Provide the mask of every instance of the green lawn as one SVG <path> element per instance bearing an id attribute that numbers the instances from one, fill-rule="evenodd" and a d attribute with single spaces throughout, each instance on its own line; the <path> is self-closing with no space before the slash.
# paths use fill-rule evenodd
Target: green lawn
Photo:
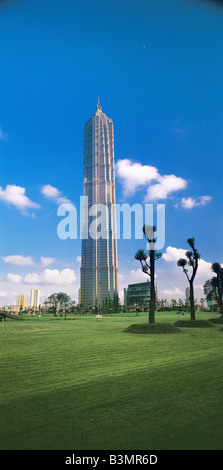
<path id="1" fill-rule="evenodd" d="M 133 317 L 113 315 L 98 321 L 93 317 L 75 317 L 76 319 L 28 317 L 22 321 L 8 320 L 0 322 L 1 366 L 1 399 L 0 403 L 1 425 L 0 449 L 126 450 L 195 449 L 223 449 L 223 443 L 223 366 L 223 324 L 216 323 L 209 327 L 179 327 L 181 333 L 153 334 L 136 334 L 123 332 L 132 324 L 141 325 L 147 322 L 146 316 Z M 164 313 L 156 313 L 156 322 L 174 324 L 177 320 L 189 321 L 189 314 Z M 197 319 L 206 320 L 218 316 L 212 313 L 198 313 Z"/>

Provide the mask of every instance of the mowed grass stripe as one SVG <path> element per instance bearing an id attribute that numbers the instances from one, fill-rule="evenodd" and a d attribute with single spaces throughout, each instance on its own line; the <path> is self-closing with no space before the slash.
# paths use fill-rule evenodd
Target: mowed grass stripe
<path id="1" fill-rule="evenodd" d="M 68 337 L 66 343 L 63 337 L 58 338 L 56 344 L 57 351 L 55 352 L 55 342 L 48 340 L 46 349 L 43 348 L 42 339 L 26 344 L 26 349 L 30 350 L 32 344 L 32 354 L 27 355 L 22 344 L 18 341 L 17 350 L 20 350 L 16 358 L 13 356 L 2 364 L 2 373 L 4 377 L 4 369 L 7 369 L 7 383 L 2 387 L 2 392 L 6 391 L 6 399 L 14 396 L 15 389 L 22 394 L 36 393 L 36 385 L 48 390 L 57 385 L 76 384 L 88 382 L 95 378 L 100 381 L 109 376 L 121 376 L 136 370 L 146 370 L 156 367 L 157 362 L 160 368 L 165 367 L 171 362 L 182 364 L 189 361 L 193 363 L 201 357 L 212 355 L 218 359 L 220 347 L 216 347 L 215 341 L 211 347 L 207 348 L 207 340 L 204 339 L 204 346 L 199 348 L 194 339 L 190 351 L 186 350 L 186 356 L 181 336 L 180 343 L 178 339 L 162 338 L 162 347 L 157 349 L 157 338 L 152 338 L 137 336 L 131 337 L 133 352 L 130 348 L 122 334 L 118 343 L 107 340 L 105 343 L 95 337 L 93 343 L 81 347 L 79 343 L 72 347 L 71 341 L 75 342 L 74 338 Z M 178 355 L 174 354 L 177 347 Z"/>
<path id="2" fill-rule="evenodd" d="M 1 442 L 2 448 L 49 449 L 118 449 L 163 448 L 193 448 L 194 443 L 201 448 L 219 448 L 223 438 L 220 424 L 222 413 L 222 376 L 221 372 L 222 354 L 222 333 L 219 327 L 193 331 L 183 328 L 180 335 L 132 335 L 123 333 L 124 327 L 132 323 L 132 319 L 114 319 L 104 319 L 102 324 L 85 319 L 72 322 L 58 322 L 57 326 L 41 319 L 37 328 L 37 320 L 23 323 L 23 327 L 10 321 L 1 330 L 4 347 L 4 360 L 2 364 L 1 411 L 3 424 Z M 146 320 L 140 317 L 134 320 L 141 322 Z M 191 426 L 191 433 L 184 431 Z M 195 431 L 196 437 L 192 438 Z"/>
<path id="3" fill-rule="evenodd" d="M 216 373 L 221 373 L 220 363 L 217 371 L 212 361 L 205 362 L 205 371 L 202 363 L 197 365 L 192 372 L 190 367 L 185 369 L 173 367 L 161 372 L 157 370 L 149 374 L 138 372 L 129 377 L 125 376 L 119 379 L 118 384 L 115 378 L 98 383 L 92 382 L 84 386 L 65 387 L 50 393 L 41 393 L 25 400 L 16 400 L 14 404 L 9 405 L 8 411 L 11 415 L 10 426 L 10 439 L 17 439 L 19 448 L 23 444 L 24 448 L 36 448 L 35 436 L 38 435 L 38 448 L 76 448 L 80 449 L 95 448 L 109 449 L 113 441 L 113 449 L 118 448 L 136 449 L 154 446 L 153 448 L 163 448 L 163 442 L 159 440 L 165 435 L 166 441 L 183 430 L 185 426 L 191 425 L 191 429 L 202 421 L 208 423 L 212 415 L 216 413 L 216 407 L 221 411 L 221 390 L 219 385 L 216 390 L 207 386 L 207 373 L 215 386 Z M 199 441 L 210 446 L 208 429 Z M 214 447 L 223 436 L 219 428 L 215 435 Z M 190 436 L 185 436 L 185 442 L 175 443 L 175 448 L 184 447 Z M 61 431 L 66 432 L 70 430 L 70 435 L 61 435 Z M 216 392 L 219 398 L 216 403 Z M 42 439 L 38 434 L 42 432 Z M 6 438 L 5 447 L 8 447 Z"/>
<path id="4" fill-rule="evenodd" d="M 191 360 L 195 361 L 197 357 L 204 355 L 206 349 L 206 355 L 210 355 L 211 338 L 209 334 L 208 343 L 206 338 L 199 338 L 200 342 L 199 346 L 195 337 L 193 340 L 189 352 L 186 343 L 186 351 L 184 351 L 183 343 L 180 339 L 175 337 L 170 341 L 170 337 L 166 338 L 162 337 L 162 348 L 157 348 L 157 339 L 144 337 L 131 337 L 131 345 L 134 350 L 133 355 L 129 349 L 129 340 L 126 342 L 121 330 L 121 335 L 119 340 L 117 334 L 113 342 L 114 337 L 110 336 L 110 338 L 104 337 L 99 338 L 95 335 L 90 342 L 77 341 L 77 337 L 66 335 L 67 331 L 60 332 L 60 337 L 56 339 L 56 352 L 54 338 L 51 332 L 46 343 L 41 336 L 38 342 L 36 335 L 31 341 L 30 344 L 24 343 L 28 354 L 25 354 L 24 344 L 18 343 L 16 359 L 14 355 L 9 359 L 2 365 L 11 370 L 11 378 L 19 387 L 19 378 L 22 377 L 21 388 L 21 392 L 24 388 L 24 380 L 27 380 L 27 387 L 32 387 L 33 382 L 35 394 L 37 378 L 39 382 L 45 382 L 46 374 L 48 377 L 48 385 L 51 385 L 55 381 L 60 384 L 65 382 L 79 383 L 89 381 L 96 376 L 98 381 L 101 377 L 112 375 L 121 375 L 137 368 L 143 369 L 149 367 L 154 367 L 158 360 L 159 367 L 165 366 L 169 361 L 180 362 Z M 219 349 L 213 341 L 211 353 L 217 357 L 219 353 Z M 182 345 L 181 350 L 179 350 L 179 340 Z M 10 393 L 8 389 L 7 395 L 10 399 Z M 178 348 L 178 355 L 174 354 Z M 63 337 L 66 336 L 66 342 Z M 66 370 L 66 374 L 62 373 Z"/>

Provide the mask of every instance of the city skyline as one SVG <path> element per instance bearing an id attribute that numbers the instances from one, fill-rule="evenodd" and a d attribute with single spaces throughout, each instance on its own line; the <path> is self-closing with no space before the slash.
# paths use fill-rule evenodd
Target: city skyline
<path id="1" fill-rule="evenodd" d="M 212 277 L 211 263 L 215 261 L 223 262 L 222 247 L 222 93 L 223 68 L 222 63 L 222 9 L 213 6 L 211 2 L 193 2 L 170 0 L 128 2 L 129 8 L 125 9 L 125 2 L 114 1 L 112 9 L 99 0 L 94 6 L 89 2 L 56 1 L 57 8 L 52 9 L 51 1 L 16 2 L 2 2 L 0 8 L 0 38 L 4 46 L 1 62 L 0 113 L 0 155 L 1 161 L 0 212 L 2 223 L 0 234 L 0 266 L 1 272 L 0 305 L 14 304 L 20 291 L 29 297 L 30 289 L 36 286 L 40 289 L 40 304 L 53 292 L 66 291 L 77 303 L 80 281 L 81 240 L 60 240 L 57 235 L 58 216 L 57 209 L 60 204 L 68 202 L 78 205 L 82 187 L 83 161 L 83 127 L 87 117 L 91 115 L 99 96 L 107 115 L 112 117 L 115 128 L 115 155 L 116 199 L 118 203 L 164 203 L 166 211 L 166 239 L 162 257 L 156 272 L 160 298 L 185 297 L 186 278 L 176 264 L 178 258 L 183 256 L 187 248 L 186 238 L 194 237 L 201 256 L 194 294 L 199 300 L 203 295 L 203 282 Z M 118 240 L 119 294 L 123 302 L 123 288 L 132 283 L 147 281 L 134 258 L 135 251 L 146 246 L 144 240 Z"/>

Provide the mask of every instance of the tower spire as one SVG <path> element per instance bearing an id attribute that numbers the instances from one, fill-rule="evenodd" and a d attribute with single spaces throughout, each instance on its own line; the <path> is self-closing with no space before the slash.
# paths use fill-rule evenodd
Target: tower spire
<path id="1" fill-rule="evenodd" d="M 102 108 L 100 104 L 99 97 L 98 95 L 98 97 L 97 110 L 100 110 L 101 112 Z"/>

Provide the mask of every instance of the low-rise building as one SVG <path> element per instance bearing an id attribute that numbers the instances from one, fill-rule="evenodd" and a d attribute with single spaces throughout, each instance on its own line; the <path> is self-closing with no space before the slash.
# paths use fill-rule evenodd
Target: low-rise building
<path id="1" fill-rule="evenodd" d="M 124 302 L 125 308 L 129 309 L 134 308 L 140 307 L 142 309 L 147 308 L 149 307 L 151 283 L 148 281 L 146 282 L 139 283 L 133 284 L 129 284 L 127 289 L 124 289 Z"/>
<path id="2" fill-rule="evenodd" d="M 8 306 L 4 306 L 3 309 L 5 312 L 9 312 L 13 313 L 18 314 L 20 310 L 20 306 L 18 305 L 6 305 Z"/>

